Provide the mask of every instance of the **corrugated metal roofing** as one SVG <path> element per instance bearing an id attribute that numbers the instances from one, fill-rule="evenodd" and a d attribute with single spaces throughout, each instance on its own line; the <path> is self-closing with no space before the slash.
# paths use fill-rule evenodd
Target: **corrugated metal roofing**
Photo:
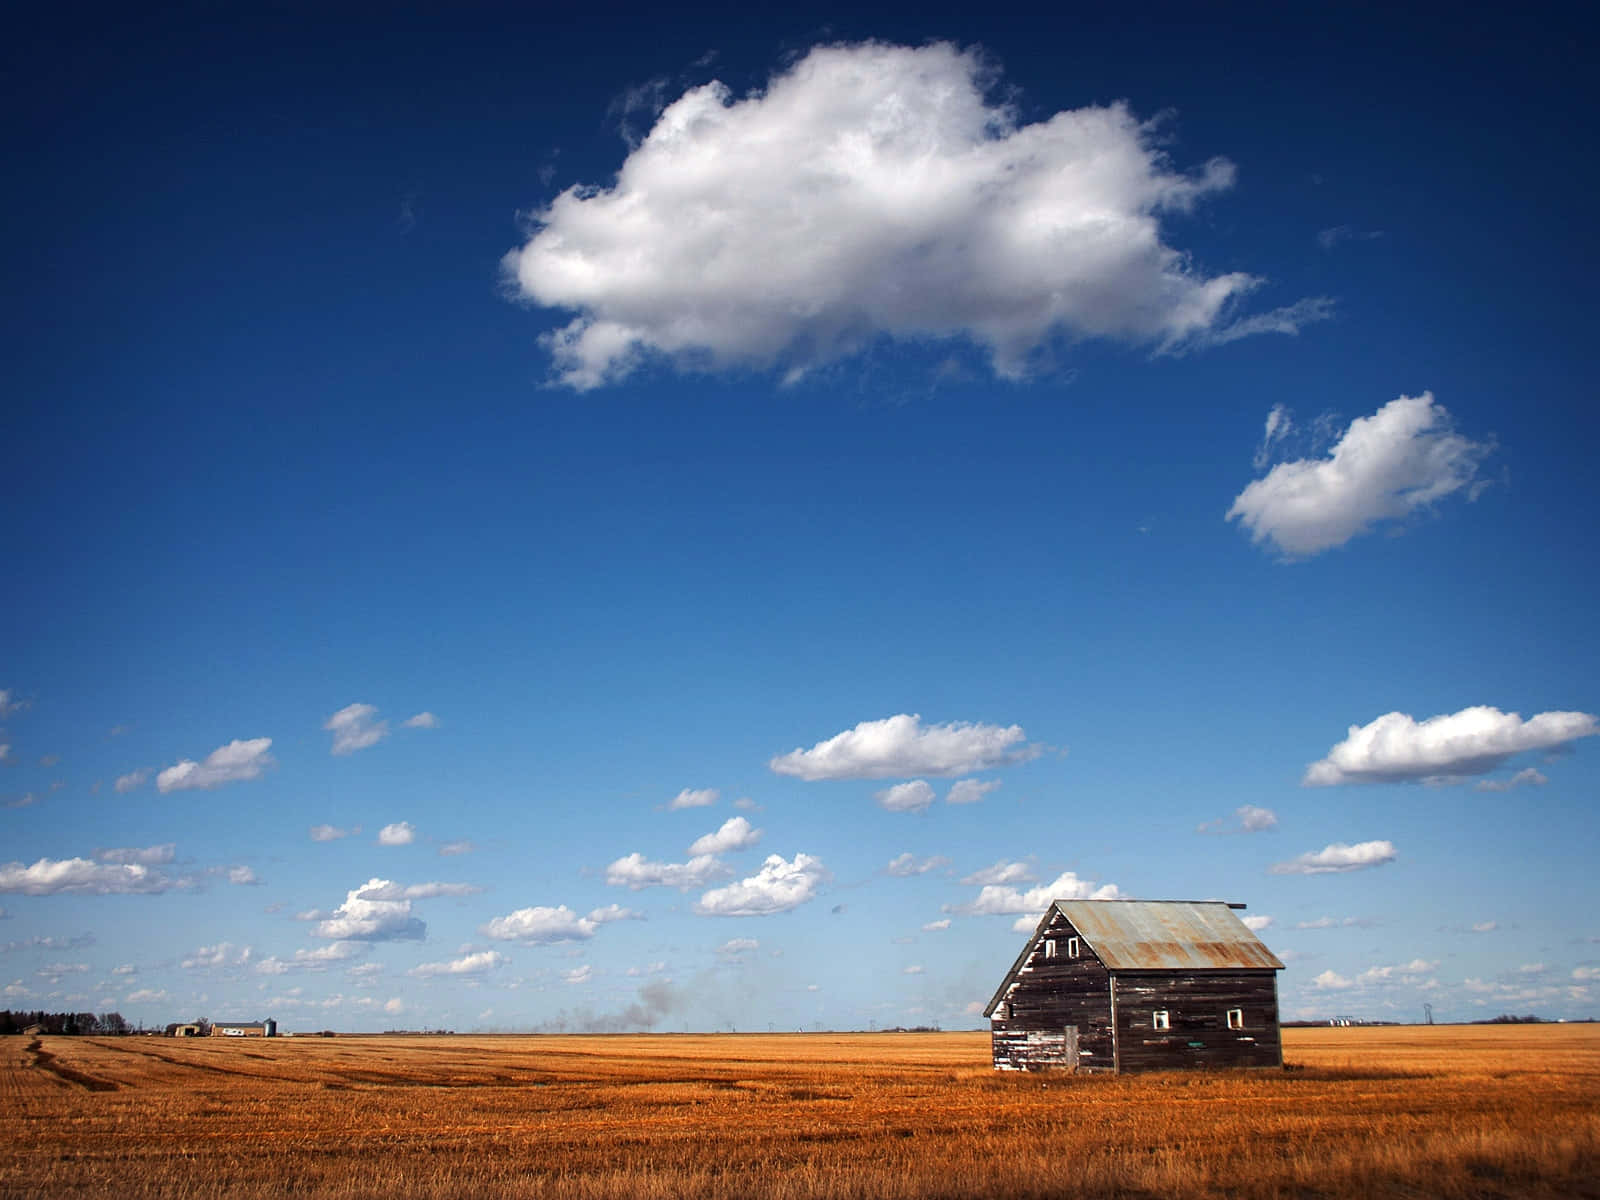
<path id="1" fill-rule="evenodd" d="M 1283 965 L 1224 902 L 1188 901 L 1123 901 L 1057 900 L 1053 907 L 1067 918 L 1109 970 L 1157 970 L 1282 969 Z"/>

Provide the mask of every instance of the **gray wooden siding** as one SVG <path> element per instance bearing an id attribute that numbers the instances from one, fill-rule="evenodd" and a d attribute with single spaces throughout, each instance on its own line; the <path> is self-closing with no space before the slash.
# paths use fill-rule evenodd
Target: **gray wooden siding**
<path id="1" fill-rule="evenodd" d="M 1275 971 L 1240 971 L 1195 973 L 1117 972 L 1115 979 L 1118 1067 L 1123 1072 L 1197 1067 L 1279 1067 L 1283 1064 L 1278 1020 Z M 1228 1029 L 1227 1012 L 1236 1008 L 1242 1011 L 1243 1029 Z M 1169 1029 L 1156 1030 L 1153 1016 L 1158 1010 L 1169 1013 Z"/>
<path id="2" fill-rule="evenodd" d="M 991 1023 L 993 1063 L 996 1069 L 1030 1069 L 1061 1065 L 1061 1035 L 1068 1026 L 1078 1027 L 1078 1070 L 1112 1070 L 1114 1065 L 1109 973 L 1084 942 L 1078 959 L 1068 958 L 1066 941 L 1077 934 L 1065 917 L 1056 914 L 1032 949 L 995 1014 Z M 1058 950 L 1054 958 L 1045 957 L 1044 938 L 1056 938 Z"/>

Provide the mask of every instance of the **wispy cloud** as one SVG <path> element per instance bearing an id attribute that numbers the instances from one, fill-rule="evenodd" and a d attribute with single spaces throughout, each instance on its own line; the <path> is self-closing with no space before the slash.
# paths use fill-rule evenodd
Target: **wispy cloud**
<path id="1" fill-rule="evenodd" d="M 429 710 L 418 713 L 402 722 L 402 726 L 406 728 L 423 729 L 436 729 L 440 723 L 435 714 Z"/>
<path id="2" fill-rule="evenodd" d="M 327 842 L 342 839 L 360 833 L 360 826 L 349 829 L 342 828 L 327 824 L 310 826 L 309 833 L 311 840 L 318 842 Z"/>
<path id="3" fill-rule="evenodd" d="M 419 964 L 407 971 L 408 975 L 419 978 L 427 978 L 441 976 L 471 976 L 485 974 L 502 967 L 509 961 L 506 956 L 495 950 L 488 950 L 468 954 L 454 960 Z"/>
<path id="4" fill-rule="evenodd" d="M 937 855 L 919 858 L 908 851 L 890 860 L 886 867 L 888 874 L 898 877 L 907 877 L 925 874 L 949 865 L 951 861 L 946 857 Z"/>

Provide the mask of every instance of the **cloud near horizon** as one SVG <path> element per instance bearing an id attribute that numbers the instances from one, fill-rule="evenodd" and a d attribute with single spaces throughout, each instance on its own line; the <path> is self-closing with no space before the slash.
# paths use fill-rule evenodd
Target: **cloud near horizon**
<path id="1" fill-rule="evenodd" d="M 1350 726 L 1347 737 L 1306 770 L 1301 784 L 1311 787 L 1364 783 L 1422 782 L 1451 782 L 1491 772 L 1517 753 L 1558 750 L 1582 738 L 1600 734 L 1600 719 L 1593 714 L 1573 711 L 1544 712 L 1524 721 L 1518 713 L 1506 713 L 1492 706 L 1477 706 L 1417 722 L 1408 714 L 1393 711 L 1363 726 Z M 1525 783 L 1541 782 L 1524 774 L 1518 778 Z"/>
<path id="2" fill-rule="evenodd" d="M 719 81 L 692 88 L 667 106 L 606 188 L 574 184 L 536 214 L 533 236 L 502 263 L 508 282 L 525 301 L 578 314 L 546 339 L 560 384 L 582 391 L 621 380 L 653 357 L 685 370 L 779 369 L 788 381 L 859 352 L 878 339 L 957 339 L 980 348 L 997 376 L 1017 380 L 1037 373 L 1052 342 L 1101 338 L 1177 351 L 1261 332 L 1287 332 L 1328 315 L 1328 302 L 1315 299 L 1236 321 L 1233 308 L 1261 280 L 1241 271 L 1208 276 L 1163 239 L 1162 222 L 1233 186 L 1235 167 L 1220 156 L 1187 173 L 1173 169 L 1156 123 L 1140 121 L 1123 103 L 1065 111 L 1028 125 L 1000 94 L 998 71 L 978 52 L 943 42 L 916 47 L 869 42 L 816 46 L 754 93 L 738 98 Z"/>
<path id="3" fill-rule="evenodd" d="M 920 775 L 946 777 L 1026 761 L 1042 752 L 1041 748 L 1028 744 L 1021 726 L 1004 727 L 980 723 L 954 722 L 923 727 L 920 714 L 900 714 L 880 720 L 864 721 L 807 749 L 799 748 L 770 760 L 769 767 L 775 773 L 808 781 L 891 778 L 907 778 Z"/>

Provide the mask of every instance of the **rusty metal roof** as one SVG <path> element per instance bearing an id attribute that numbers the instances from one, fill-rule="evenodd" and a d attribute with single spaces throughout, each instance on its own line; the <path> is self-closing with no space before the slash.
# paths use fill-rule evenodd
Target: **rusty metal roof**
<path id="1" fill-rule="evenodd" d="M 1056 900 L 1052 906 L 1068 920 L 1109 970 L 1166 970 L 1283 969 L 1283 965 L 1223 901 L 1130 901 Z"/>

